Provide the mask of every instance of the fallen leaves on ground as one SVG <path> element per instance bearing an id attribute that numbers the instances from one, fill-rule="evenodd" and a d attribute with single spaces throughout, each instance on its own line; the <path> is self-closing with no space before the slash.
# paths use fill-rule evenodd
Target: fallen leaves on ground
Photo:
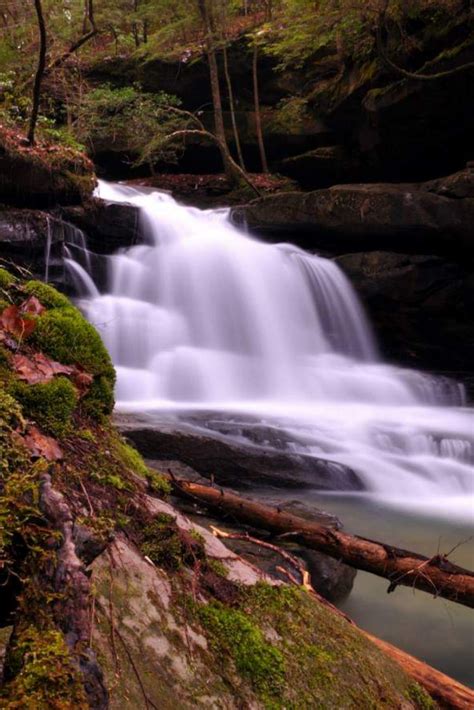
<path id="1" fill-rule="evenodd" d="M 65 366 L 58 362 L 49 359 L 43 353 L 39 352 L 29 357 L 21 354 L 14 354 L 12 358 L 12 365 L 21 380 L 25 381 L 29 384 L 47 383 L 56 375 L 64 374 L 67 375 L 72 375 L 76 369 L 71 366 Z"/>
<path id="2" fill-rule="evenodd" d="M 82 397 L 88 390 L 93 380 L 93 376 L 76 366 L 67 366 L 50 359 L 42 353 L 38 352 L 29 356 L 21 354 L 14 354 L 12 358 L 12 364 L 13 368 L 21 380 L 25 381 L 29 384 L 43 384 L 49 382 L 57 375 L 64 375 L 69 376 Z"/>
<path id="3" fill-rule="evenodd" d="M 21 310 L 21 306 L 11 305 L 4 309 L 0 317 L 0 327 L 8 333 L 9 333 L 19 340 L 29 336 L 34 331 L 36 324 L 35 320 L 29 317 L 22 317 L 26 314 L 31 315 L 31 312 Z"/>
<path id="4" fill-rule="evenodd" d="M 63 453 L 57 441 L 53 438 L 42 434 L 37 427 L 33 425 L 29 425 L 26 434 L 23 438 L 24 443 L 31 453 L 32 457 L 42 457 L 49 461 L 56 461 L 63 458 Z"/>

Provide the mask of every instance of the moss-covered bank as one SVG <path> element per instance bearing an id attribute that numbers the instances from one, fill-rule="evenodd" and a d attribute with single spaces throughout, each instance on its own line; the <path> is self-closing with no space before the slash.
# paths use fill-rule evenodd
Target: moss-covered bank
<path id="1" fill-rule="evenodd" d="M 20 138 L 17 131 L 0 124 L 0 192 L 3 202 L 29 206 L 46 206 L 58 204 L 72 204 L 80 202 L 91 195 L 96 183 L 93 164 L 85 155 L 74 148 L 60 144 L 40 143 L 33 147 L 27 146 Z"/>

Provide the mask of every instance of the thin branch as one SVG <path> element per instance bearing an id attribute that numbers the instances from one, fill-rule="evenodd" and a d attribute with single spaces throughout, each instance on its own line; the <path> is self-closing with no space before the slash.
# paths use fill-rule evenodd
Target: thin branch
<path id="1" fill-rule="evenodd" d="M 172 141 L 178 138 L 194 137 L 207 138 L 213 142 L 222 150 L 226 149 L 218 137 L 203 127 L 199 129 L 181 129 L 173 132 L 164 138 L 163 143 L 173 142 Z M 260 197 L 261 193 L 248 176 L 229 154 L 227 159 L 235 173 L 254 191 L 256 195 Z M 201 126 L 203 125 L 200 121 Z"/>

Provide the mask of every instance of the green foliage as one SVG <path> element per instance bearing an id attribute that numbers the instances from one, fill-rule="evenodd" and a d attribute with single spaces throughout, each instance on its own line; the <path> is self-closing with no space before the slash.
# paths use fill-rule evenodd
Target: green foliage
<path id="1" fill-rule="evenodd" d="M 284 659 L 281 651 L 266 640 L 261 630 L 248 615 L 239 610 L 228 608 L 219 602 L 213 602 L 198 608 L 198 616 L 201 622 L 210 634 L 210 643 L 223 658 L 230 657 L 235 664 L 237 671 L 245 678 L 250 681 L 256 693 L 264 699 L 270 699 L 280 694 L 285 680 L 285 670 Z"/>
<path id="2" fill-rule="evenodd" d="M 88 92 L 83 100 L 75 126 L 76 134 L 81 141 L 93 145 L 96 149 L 106 145 L 115 145 L 122 150 L 126 150 L 136 157 L 138 163 L 145 162 L 150 158 L 148 147 L 151 141 L 155 144 L 159 136 L 165 137 L 175 128 L 176 119 L 166 108 L 170 106 L 176 106 L 180 103 L 176 97 L 163 92 L 157 94 L 145 93 L 139 85 L 116 88 L 106 83 Z M 171 161 L 175 160 L 175 152 L 171 147 L 162 150 L 162 159 Z"/>
<path id="3" fill-rule="evenodd" d="M 77 404 L 78 396 L 74 386 L 65 376 L 52 379 L 49 383 L 30 385 L 23 382 L 16 382 L 13 386 L 12 393 L 21 405 L 25 416 L 33 420 L 46 432 L 58 437 L 66 435 L 71 430 L 71 418 Z"/>
<path id="4" fill-rule="evenodd" d="M 273 119 L 271 128 L 273 132 L 281 132 L 287 134 L 298 133 L 304 123 L 309 117 L 306 98 L 295 96 L 291 96 L 280 101 L 276 108 L 275 115 Z"/>

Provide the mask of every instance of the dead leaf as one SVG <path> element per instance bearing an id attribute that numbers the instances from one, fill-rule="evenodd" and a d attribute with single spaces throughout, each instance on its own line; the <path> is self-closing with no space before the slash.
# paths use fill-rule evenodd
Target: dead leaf
<path id="1" fill-rule="evenodd" d="M 24 442 L 33 457 L 42 457 L 49 461 L 56 461 L 63 458 L 63 453 L 57 441 L 53 438 L 42 434 L 36 426 L 30 425 L 24 438 Z"/>
<path id="2" fill-rule="evenodd" d="M 20 309 L 21 313 L 28 313 L 36 315 L 40 315 L 42 313 L 46 310 L 45 308 L 38 299 L 38 298 L 34 296 L 30 296 L 28 299 L 21 304 Z"/>
<path id="3" fill-rule="evenodd" d="M 76 370 L 76 371 L 72 378 L 74 383 L 78 390 L 81 397 L 87 393 L 93 381 L 93 377 L 91 374 L 81 371 Z"/>
<path id="4" fill-rule="evenodd" d="M 31 384 L 46 383 L 53 379 L 54 376 L 60 374 L 71 375 L 75 373 L 76 368 L 63 365 L 46 357 L 43 353 L 39 352 L 30 357 L 19 354 L 15 354 L 12 359 L 13 367 L 18 374 L 19 378 Z"/>
<path id="5" fill-rule="evenodd" d="M 4 309 L 0 317 L 0 326 L 19 340 L 30 335 L 35 328 L 36 324 L 35 320 L 27 318 L 22 318 L 20 310 L 17 306 L 13 305 Z"/>

